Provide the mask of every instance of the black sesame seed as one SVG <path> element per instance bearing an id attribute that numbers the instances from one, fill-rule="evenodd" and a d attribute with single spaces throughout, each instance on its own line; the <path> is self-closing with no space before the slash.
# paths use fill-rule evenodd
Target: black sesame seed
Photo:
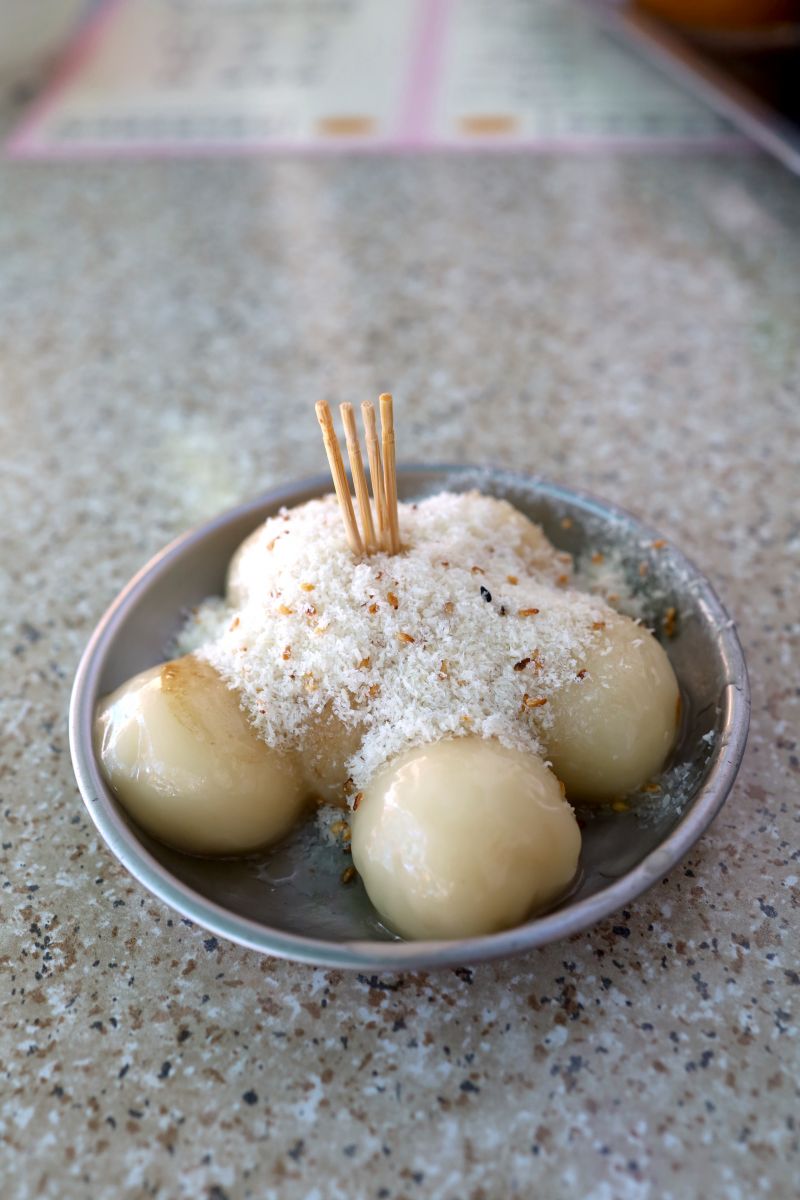
<path id="1" fill-rule="evenodd" d="M 485 586 L 481 586 L 480 591 L 481 597 L 487 602 L 491 602 L 492 597 L 490 592 Z"/>

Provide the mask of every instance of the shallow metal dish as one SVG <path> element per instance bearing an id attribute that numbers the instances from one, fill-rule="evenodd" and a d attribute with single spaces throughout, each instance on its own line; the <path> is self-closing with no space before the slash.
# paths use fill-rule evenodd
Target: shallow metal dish
<path id="1" fill-rule="evenodd" d="M 706 579 L 681 555 L 625 511 L 542 480 L 487 468 L 410 466 L 398 469 L 398 492 L 403 499 L 472 488 L 504 497 L 543 526 L 550 540 L 578 557 L 599 550 L 619 561 L 648 621 L 656 626 L 670 605 L 678 610 L 678 635 L 665 642 L 685 700 L 682 732 L 660 796 L 645 799 L 641 810 L 595 815 L 585 826 L 580 878 L 568 897 L 549 913 L 499 934 L 455 941 L 402 942 L 380 924 L 360 884 L 343 887 L 338 880 L 346 861 L 339 850 L 321 845 L 306 826 L 275 851 L 241 860 L 212 861 L 181 855 L 154 842 L 129 821 L 102 779 L 92 746 L 92 720 L 97 699 L 134 674 L 162 660 L 186 610 L 223 588 L 226 567 L 235 548 L 254 527 L 282 507 L 298 504 L 331 489 L 326 476 L 275 489 L 183 535 L 152 559 L 118 596 L 97 627 L 78 667 L 70 708 L 70 743 L 75 773 L 88 811 L 112 852 L 144 886 L 175 909 L 220 936 L 264 953 L 329 967 L 387 970 L 455 965 L 515 954 L 578 933 L 632 901 L 672 869 L 704 831 L 727 797 L 743 754 L 749 721 L 749 689 L 743 655 L 733 624 Z"/>

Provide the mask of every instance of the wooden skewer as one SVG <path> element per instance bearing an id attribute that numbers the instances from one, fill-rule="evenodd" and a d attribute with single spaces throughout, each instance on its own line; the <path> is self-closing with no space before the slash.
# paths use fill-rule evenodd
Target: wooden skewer
<path id="1" fill-rule="evenodd" d="M 369 493 L 352 405 L 348 403 L 343 403 L 339 406 L 345 433 L 346 443 L 360 516 L 362 537 L 368 555 L 373 553 L 376 547 Z"/>
<path id="2" fill-rule="evenodd" d="M 384 482 L 388 531 L 388 552 L 393 555 L 400 551 L 400 543 L 397 500 L 395 441 L 393 419 L 393 400 L 391 395 L 386 393 L 379 396 L 381 417 Z"/>
<path id="3" fill-rule="evenodd" d="M 377 431 L 375 409 L 373 403 L 365 400 L 361 406 L 369 464 L 372 489 L 376 511 L 377 543 L 384 549 L 388 549 L 388 530 L 382 456 Z"/>
<path id="4" fill-rule="evenodd" d="M 318 420 L 322 430 L 322 434 L 335 489 L 345 526 L 348 543 L 353 553 L 360 556 L 364 551 L 354 514 L 349 487 L 339 444 L 335 431 L 329 406 L 326 401 L 318 401 L 315 407 Z"/>

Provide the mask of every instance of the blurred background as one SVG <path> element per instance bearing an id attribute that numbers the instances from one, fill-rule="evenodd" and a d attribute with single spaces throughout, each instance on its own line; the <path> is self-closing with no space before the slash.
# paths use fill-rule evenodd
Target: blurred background
<path id="1" fill-rule="evenodd" d="M 18 101 L 45 89 L 31 115 L 10 142 L 14 154 L 52 156 L 262 152 L 282 147 L 350 149 L 384 147 L 553 145 L 556 141 L 711 140 L 729 130 L 707 107 L 731 119 L 795 169 L 800 169 L 800 16 L 794 0 L 635 0 L 587 0 L 581 5 L 560 0 L 434 0 L 387 5 L 374 1 L 203 0 L 195 5 L 173 0 L 55 0 L 48 5 L 5 0 L 0 80 Z M 705 107 L 686 96 L 687 87 L 705 101 Z M 645 55 L 659 71 L 640 62 Z"/>

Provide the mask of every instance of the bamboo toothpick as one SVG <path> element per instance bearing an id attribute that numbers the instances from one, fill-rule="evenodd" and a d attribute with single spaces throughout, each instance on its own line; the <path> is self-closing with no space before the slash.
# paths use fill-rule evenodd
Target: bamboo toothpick
<path id="1" fill-rule="evenodd" d="M 373 553 L 376 548 L 375 537 L 368 489 L 352 404 L 342 402 L 340 409 L 344 430 L 361 523 L 361 532 L 367 554 Z"/>
<path id="2" fill-rule="evenodd" d="M 361 406 L 369 464 L 372 489 L 376 511 L 377 543 L 384 549 L 388 549 L 388 532 L 382 456 L 377 431 L 375 409 L 372 402 L 364 401 Z"/>
<path id="3" fill-rule="evenodd" d="M 323 439 L 337 497 L 344 521 L 348 543 L 354 555 L 362 555 L 364 551 L 354 514 L 349 487 L 339 444 L 335 431 L 329 406 L 326 401 L 318 401 L 315 407 L 318 420 L 322 430 Z"/>
<path id="4" fill-rule="evenodd" d="M 393 400 L 390 394 L 384 393 L 379 397 L 381 420 L 385 499 L 386 503 L 388 534 L 388 553 L 393 554 L 399 553 L 400 545 L 397 499 L 395 444 L 393 417 Z"/>

